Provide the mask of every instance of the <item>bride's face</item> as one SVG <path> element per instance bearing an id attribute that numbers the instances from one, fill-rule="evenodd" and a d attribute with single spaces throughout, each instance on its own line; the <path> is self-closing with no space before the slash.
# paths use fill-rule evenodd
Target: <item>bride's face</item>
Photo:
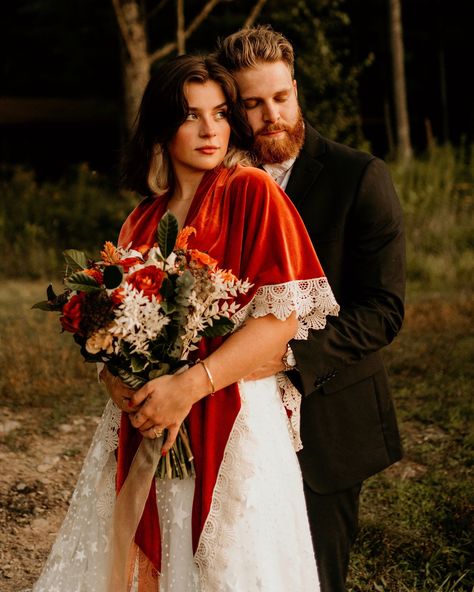
<path id="1" fill-rule="evenodd" d="M 230 127 L 227 117 L 228 106 L 222 88 L 215 81 L 209 81 L 205 83 L 190 82 L 185 85 L 185 95 L 189 106 L 189 110 L 185 121 L 178 129 L 175 135 L 168 144 L 168 152 L 176 174 L 183 174 L 209 170 L 214 168 L 222 162 L 227 151 L 230 135 Z"/>

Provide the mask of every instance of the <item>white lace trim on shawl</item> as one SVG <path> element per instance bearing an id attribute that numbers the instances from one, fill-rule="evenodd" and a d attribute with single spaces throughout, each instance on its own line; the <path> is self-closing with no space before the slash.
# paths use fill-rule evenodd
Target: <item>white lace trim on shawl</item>
<path id="1" fill-rule="evenodd" d="M 324 329 L 327 315 L 337 315 L 340 308 L 336 301 L 326 277 L 306 280 L 296 280 L 281 284 L 263 286 L 259 288 L 250 302 L 232 317 L 237 330 L 248 317 L 260 317 L 271 313 L 280 320 L 284 320 L 290 316 L 292 312 L 296 311 L 298 320 L 298 328 L 294 339 L 307 340 L 309 329 Z M 282 372 L 277 375 L 277 379 L 281 392 L 283 404 L 291 414 L 288 420 L 290 434 L 296 451 L 302 448 L 300 433 L 300 417 L 301 395 L 286 374 Z"/>
<path id="2" fill-rule="evenodd" d="M 233 541 L 230 529 L 226 529 L 225 524 L 233 523 L 235 509 L 228 503 L 229 497 L 229 482 L 239 464 L 239 451 L 241 447 L 241 442 L 247 439 L 248 428 L 245 401 L 242 401 L 242 406 L 236 418 L 227 442 L 223 458 L 219 468 L 217 479 L 213 491 L 211 506 L 202 531 L 194 558 L 200 573 L 202 590 L 206 592 L 210 584 L 208 580 L 211 574 L 217 549 L 221 547 L 230 545 Z"/>

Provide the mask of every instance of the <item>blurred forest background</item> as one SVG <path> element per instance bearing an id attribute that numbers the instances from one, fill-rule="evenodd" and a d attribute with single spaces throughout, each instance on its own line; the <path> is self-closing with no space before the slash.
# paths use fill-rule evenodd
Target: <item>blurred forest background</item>
<path id="1" fill-rule="evenodd" d="M 22 415 L 22 430 L 0 428 L 0 460 L 33 453 L 33 444 L 48 450 L 59 427 L 99 414 L 104 398 L 90 368 L 83 365 L 72 343 L 59 334 L 57 321 L 28 310 L 32 303 L 42 299 L 47 279 L 60 284 L 63 248 L 80 248 L 95 256 L 105 240 L 115 240 L 123 219 L 139 198 L 119 188 L 119 161 L 137 102 L 149 74 L 160 60 L 180 52 L 208 53 L 220 38 L 251 22 L 269 23 L 289 38 L 296 50 L 296 76 L 304 114 L 313 125 L 328 137 L 372 152 L 388 161 L 406 215 L 408 271 L 407 320 L 399 338 L 386 352 L 405 445 L 405 460 L 368 482 L 364 489 L 360 533 L 352 560 L 349 589 L 353 592 L 379 591 L 473 592 L 473 534 L 472 432 L 473 316 L 474 93 L 471 82 L 473 4 L 471 0 L 138 0 L 16 0 L 3 5 L 0 44 L 0 330 L 0 411 Z M 42 512 L 64 511 L 65 505 L 47 498 L 42 480 L 33 470 L 0 485 L 0 524 L 16 529 L 0 546 L 0 589 L 12 591 L 36 577 L 50 543 L 40 540 L 22 549 L 21 527 L 30 527 Z M 58 454 L 59 464 L 81 460 L 86 448 L 66 448 Z M 71 492 L 73 480 L 62 485 Z"/>

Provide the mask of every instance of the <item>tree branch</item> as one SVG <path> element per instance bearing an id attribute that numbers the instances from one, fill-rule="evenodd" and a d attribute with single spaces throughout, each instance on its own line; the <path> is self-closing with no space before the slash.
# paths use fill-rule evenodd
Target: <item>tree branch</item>
<path id="1" fill-rule="evenodd" d="M 221 0 L 209 0 L 202 10 L 195 18 L 185 32 L 185 38 L 187 39 L 194 32 L 210 13 L 213 9 Z"/>
<path id="2" fill-rule="evenodd" d="M 177 48 L 177 44 L 175 40 L 174 42 L 167 43 L 167 44 L 155 51 L 149 55 L 149 61 L 150 65 L 156 61 L 168 55 Z"/>
<path id="3" fill-rule="evenodd" d="M 160 12 L 168 2 L 170 0 L 161 0 L 158 4 L 153 7 L 146 15 L 146 17 L 145 17 L 147 21 L 153 18 L 156 14 Z"/>
<path id="4" fill-rule="evenodd" d="M 257 4 L 255 5 L 250 14 L 246 20 L 243 26 L 243 28 L 248 28 L 252 26 L 262 10 L 267 0 L 258 0 Z"/>
<path id="5" fill-rule="evenodd" d="M 220 1 L 221 0 L 209 0 L 200 13 L 194 19 L 186 30 L 184 34 L 186 40 L 198 27 Z M 150 64 L 168 55 L 177 48 L 177 42 L 171 42 L 158 49 L 149 55 L 149 60 Z"/>

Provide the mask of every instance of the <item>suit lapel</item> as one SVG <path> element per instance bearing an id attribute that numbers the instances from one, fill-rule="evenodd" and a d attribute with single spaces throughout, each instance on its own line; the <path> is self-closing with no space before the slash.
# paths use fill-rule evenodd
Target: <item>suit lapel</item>
<path id="1" fill-rule="evenodd" d="M 324 141 L 319 134 L 305 121 L 306 131 L 305 142 L 301 152 L 294 164 L 285 192 L 290 197 L 298 210 L 308 195 L 312 186 L 323 167 L 323 163 L 316 157 L 325 151 Z"/>
<path id="2" fill-rule="evenodd" d="M 293 167 L 288 184 L 285 191 L 298 209 L 299 209 L 304 200 L 309 193 L 312 186 L 319 174 L 323 166 L 322 163 L 302 153 L 298 158 Z"/>

